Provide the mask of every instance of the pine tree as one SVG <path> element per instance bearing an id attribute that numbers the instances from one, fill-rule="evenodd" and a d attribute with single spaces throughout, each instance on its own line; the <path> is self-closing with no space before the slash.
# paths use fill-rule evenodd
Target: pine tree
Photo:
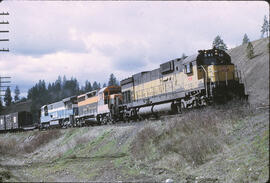
<path id="1" fill-rule="evenodd" d="M 19 95 L 20 95 L 20 91 L 18 86 L 16 85 L 14 92 L 15 93 L 14 100 L 16 102 L 20 100 Z"/>
<path id="2" fill-rule="evenodd" d="M 97 82 L 95 81 L 94 80 L 93 87 L 92 86 L 93 90 L 98 90 L 100 88 Z"/>
<path id="3" fill-rule="evenodd" d="M 245 33 L 243 38 L 242 45 L 249 43 L 250 41 L 246 33 Z"/>
<path id="4" fill-rule="evenodd" d="M 65 75 L 63 77 L 63 81 L 62 83 L 64 86 L 67 80 Z"/>
<path id="5" fill-rule="evenodd" d="M 108 82 L 108 86 L 117 86 L 118 84 L 116 77 L 115 78 L 114 74 L 111 74 Z"/>
<path id="6" fill-rule="evenodd" d="M 8 87 L 7 87 L 4 98 L 4 101 L 6 106 L 10 106 L 11 104 L 12 99 L 11 92 L 10 88 Z"/>
<path id="7" fill-rule="evenodd" d="M 85 86 L 84 90 L 85 92 L 89 92 L 93 90 L 92 87 L 91 83 L 87 80 L 85 82 Z"/>
<path id="8" fill-rule="evenodd" d="M 103 88 L 106 87 L 106 83 L 104 83 L 103 86 Z"/>
<path id="9" fill-rule="evenodd" d="M 269 23 L 265 14 L 264 19 L 264 20 L 261 31 L 262 35 L 261 36 L 263 39 L 265 32 L 267 37 L 269 36 Z"/>
<path id="10" fill-rule="evenodd" d="M 246 49 L 246 53 L 248 58 L 251 59 L 254 57 L 254 48 L 251 42 L 249 42 Z"/>
<path id="11" fill-rule="evenodd" d="M 217 36 L 216 36 L 212 44 L 212 47 L 215 48 L 220 49 L 225 51 L 226 49 L 227 51 L 227 46 L 226 45 L 219 35 Z"/>

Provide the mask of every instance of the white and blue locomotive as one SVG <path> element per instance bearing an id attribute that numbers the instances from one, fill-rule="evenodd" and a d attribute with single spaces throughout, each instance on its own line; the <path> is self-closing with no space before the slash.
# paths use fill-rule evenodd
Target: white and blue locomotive
<path id="1" fill-rule="evenodd" d="M 73 96 L 64 99 L 60 101 L 50 104 L 42 106 L 41 108 L 40 127 L 43 128 L 47 128 L 57 126 L 65 127 L 70 126 L 74 123 L 74 116 L 78 114 L 77 96 Z"/>

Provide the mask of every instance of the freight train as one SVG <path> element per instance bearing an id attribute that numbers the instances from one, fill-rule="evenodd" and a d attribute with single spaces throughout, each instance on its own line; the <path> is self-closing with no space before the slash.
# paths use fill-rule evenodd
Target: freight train
<path id="1" fill-rule="evenodd" d="M 118 121 L 134 120 L 146 117 L 153 116 L 157 117 L 163 113 L 181 113 L 186 109 L 205 105 L 217 102 L 219 103 L 229 100 L 234 97 L 247 98 L 241 76 L 235 65 L 231 62 L 231 58 L 225 51 L 214 48 L 207 50 L 199 50 L 197 54 L 192 55 L 185 58 L 179 58 L 165 62 L 158 68 L 150 71 L 146 71 L 135 74 L 121 81 L 119 86 L 111 86 L 86 93 L 82 95 L 70 97 L 62 100 L 58 102 L 42 106 L 41 113 L 40 124 L 41 128 L 47 128 L 57 126 L 65 127 L 72 126 L 81 126 L 95 123 L 100 124 L 105 124 L 114 123 Z"/>

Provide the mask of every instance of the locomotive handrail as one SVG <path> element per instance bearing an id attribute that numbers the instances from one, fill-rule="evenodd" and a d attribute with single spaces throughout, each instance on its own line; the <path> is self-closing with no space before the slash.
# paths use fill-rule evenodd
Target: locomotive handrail
<path id="1" fill-rule="evenodd" d="M 201 69 L 203 69 L 206 76 L 204 79 L 205 89 L 206 87 L 206 94 L 208 98 L 209 96 L 208 97 L 207 83 L 208 75 L 205 68 L 201 65 L 199 66 L 203 68 Z"/>

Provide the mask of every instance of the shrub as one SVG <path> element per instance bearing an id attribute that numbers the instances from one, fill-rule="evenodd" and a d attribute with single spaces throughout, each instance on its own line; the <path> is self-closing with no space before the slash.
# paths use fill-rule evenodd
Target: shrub
<path id="1" fill-rule="evenodd" d="M 234 124 L 242 118 L 253 113 L 253 109 L 244 103 L 229 102 L 228 104 L 224 105 L 209 106 L 201 109 L 194 109 L 178 117 L 167 120 L 159 133 L 151 126 L 146 127 L 137 134 L 131 145 L 131 153 L 137 158 L 141 159 L 150 154 L 149 149 L 152 144 L 159 152 L 159 157 L 162 157 L 167 154 L 171 153 L 175 153 L 182 157 L 193 166 L 201 165 L 214 155 L 223 151 L 224 146 L 231 143 L 230 137 L 228 136 L 228 132 L 233 128 Z"/>
<path id="2" fill-rule="evenodd" d="M 52 140 L 57 138 L 61 135 L 60 130 L 56 129 L 52 130 L 44 131 L 39 131 L 35 132 L 32 139 L 31 139 L 27 142 L 19 142 L 21 141 L 14 139 L 16 138 L 4 139 L 0 139 L 0 153 L 3 154 L 7 154 L 26 153 L 30 153 L 34 151 L 39 147 L 46 144 Z"/>
<path id="3" fill-rule="evenodd" d="M 136 137 L 131 145 L 131 151 L 134 156 L 139 159 L 141 159 L 145 158 L 146 153 L 150 144 L 158 135 L 157 131 L 152 127 L 148 126 L 144 128 L 139 132 L 138 133 Z"/>

